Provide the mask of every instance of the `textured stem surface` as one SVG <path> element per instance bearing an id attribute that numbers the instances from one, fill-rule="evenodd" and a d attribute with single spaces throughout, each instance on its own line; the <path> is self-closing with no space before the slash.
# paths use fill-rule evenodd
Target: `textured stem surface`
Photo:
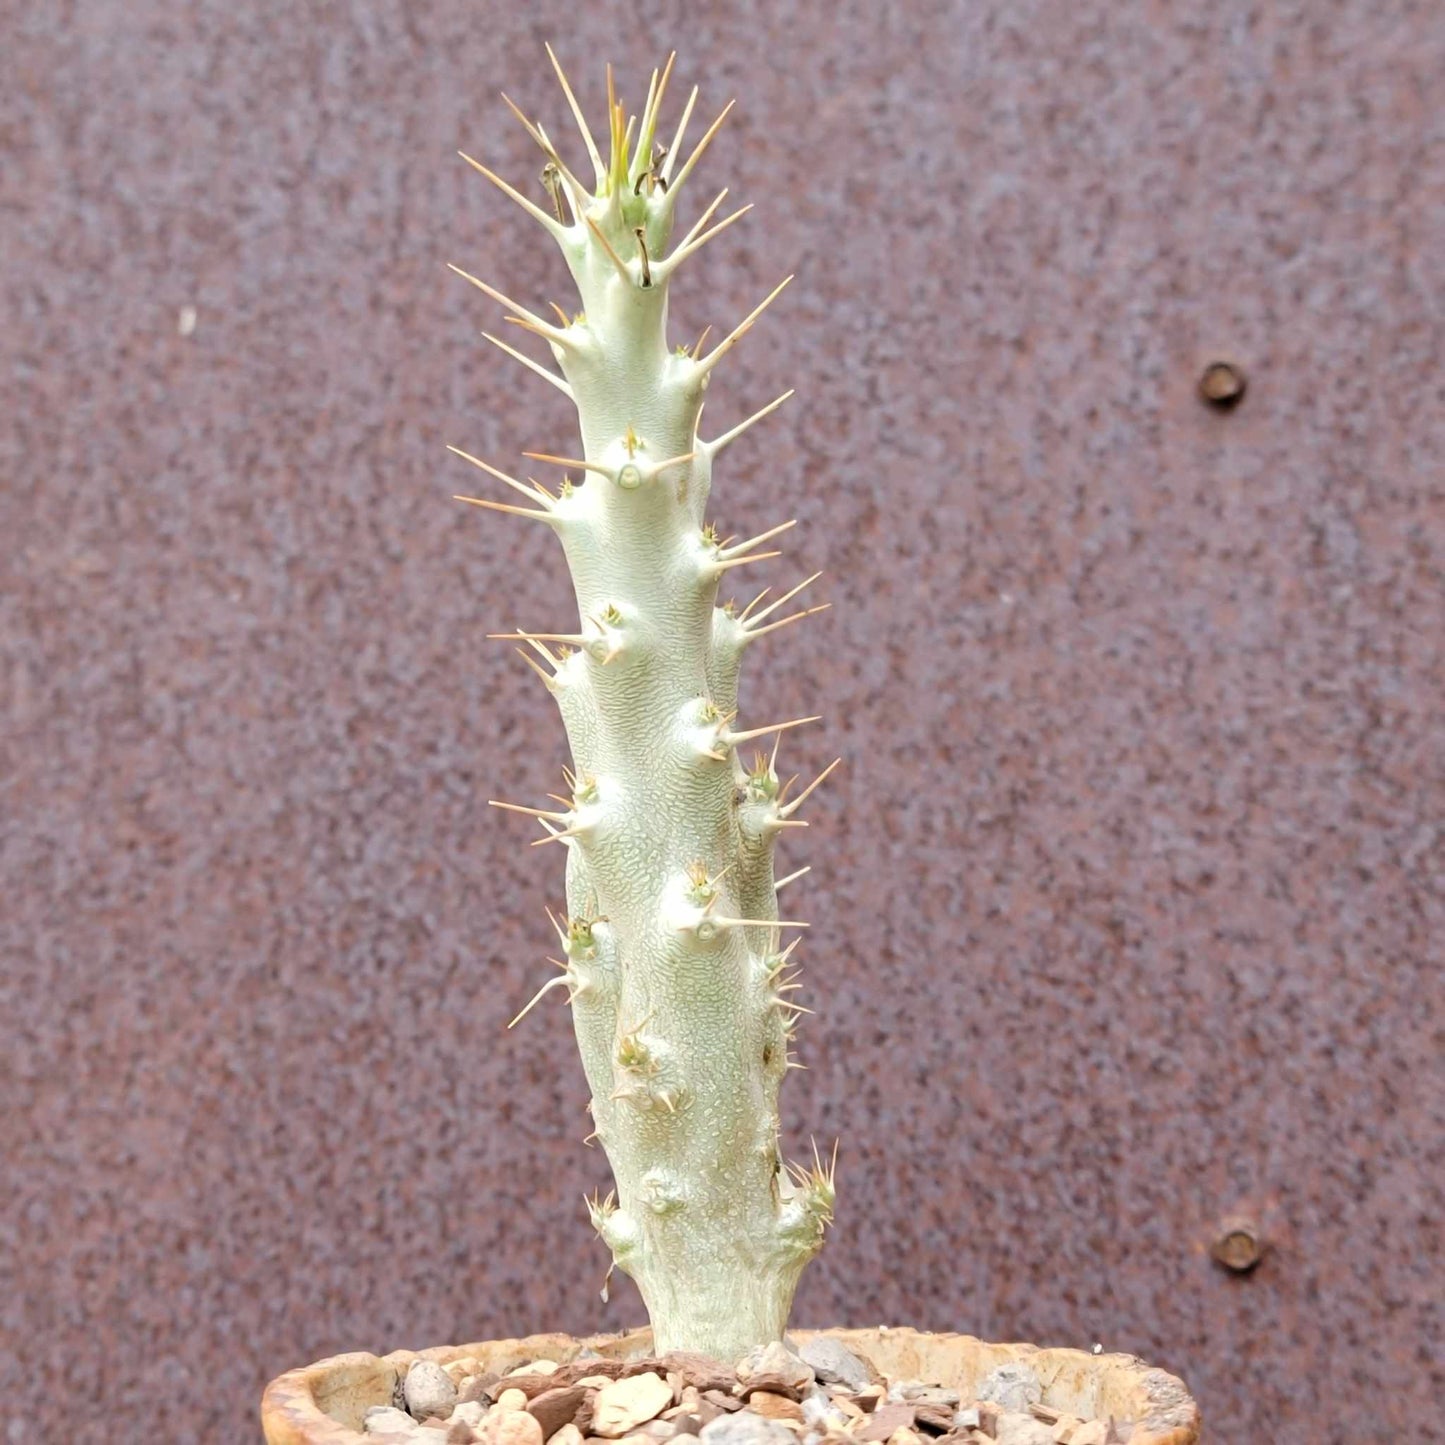
<path id="1" fill-rule="evenodd" d="M 703 519 L 716 455 L 742 428 L 708 443 L 696 431 L 709 374 L 759 312 L 704 355 L 668 348 L 667 291 L 675 268 L 709 238 L 713 207 L 668 255 L 675 203 L 698 153 L 679 169 L 652 148 L 667 73 L 654 84 L 629 157 L 629 125 L 618 105 L 610 118 L 611 149 L 588 193 L 557 157 L 543 131 L 523 121 L 550 156 L 546 179 L 562 221 L 482 169 L 555 237 L 580 291 L 584 310 L 567 324 L 547 322 L 476 281 L 547 342 L 578 412 L 583 449 L 557 494 L 501 477 L 533 500 L 525 510 L 555 529 L 564 547 L 580 615 L 575 634 L 523 635 L 558 702 L 572 751 L 571 800 L 539 818 L 567 851 L 564 969 L 596 1127 L 616 1179 L 616 1195 L 590 1203 L 594 1225 L 643 1295 L 660 1349 L 691 1348 L 727 1358 L 782 1335 L 800 1270 L 819 1247 L 833 1204 L 832 1167 L 787 1168 L 779 1155 L 777 1093 L 797 1012 L 789 1002 L 783 931 L 774 891 L 773 844 L 791 817 L 769 757 L 777 732 L 758 730 L 764 751 L 750 767 L 738 755 L 751 729 L 736 718 L 739 665 L 745 646 L 772 623 L 716 605 L 720 579 L 769 543 L 719 541 Z"/>

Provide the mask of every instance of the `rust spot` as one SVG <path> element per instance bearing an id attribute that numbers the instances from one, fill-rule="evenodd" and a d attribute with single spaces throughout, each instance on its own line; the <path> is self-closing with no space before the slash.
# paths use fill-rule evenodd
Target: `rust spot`
<path id="1" fill-rule="evenodd" d="M 1223 361 L 1214 361 L 1206 367 L 1199 380 L 1199 394 L 1211 406 L 1220 410 L 1231 410 L 1242 400 L 1247 387 L 1247 381 L 1243 371 L 1231 363 Z"/>

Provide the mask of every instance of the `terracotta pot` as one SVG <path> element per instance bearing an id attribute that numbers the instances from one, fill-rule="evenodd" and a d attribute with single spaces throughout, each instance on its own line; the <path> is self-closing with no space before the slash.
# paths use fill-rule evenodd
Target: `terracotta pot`
<path id="1" fill-rule="evenodd" d="M 789 1330 L 790 1341 L 800 1344 L 820 1333 L 830 1335 L 871 1359 L 886 1375 L 930 1381 L 959 1390 L 966 1401 L 977 1382 L 998 1365 L 1023 1362 L 1034 1368 L 1044 1383 L 1043 1403 L 1084 1418 L 1108 1417 L 1135 1422 L 1127 1445 L 1196 1445 L 1200 1429 L 1199 1410 L 1180 1380 L 1131 1356 L 1017 1344 L 988 1344 L 966 1335 L 925 1333 L 904 1328 L 821 1331 Z M 650 1330 L 580 1339 L 559 1334 L 392 1353 L 382 1358 L 362 1352 L 338 1356 L 281 1375 L 267 1387 L 260 1410 L 267 1445 L 359 1445 L 361 1419 L 369 1406 L 392 1403 L 394 1385 L 415 1358 L 445 1363 L 471 1355 L 488 1371 L 502 1373 L 536 1358 L 567 1362 L 587 1346 L 612 1359 L 645 1356 L 651 1352 Z"/>

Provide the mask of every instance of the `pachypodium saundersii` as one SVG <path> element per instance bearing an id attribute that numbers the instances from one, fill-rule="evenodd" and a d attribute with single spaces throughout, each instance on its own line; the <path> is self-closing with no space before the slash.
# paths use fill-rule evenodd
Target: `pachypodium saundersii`
<path id="1" fill-rule="evenodd" d="M 716 220 L 724 190 L 674 244 L 674 213 L 730 106 L 681 160 L 697 90 L 688 98 L 670 145 L 659 144 L 657 127 L 674 59 L 654 73 L 640 117 L 627 117 L 608 72 L 609 152 L 604 160 L 551 47 L 547 49 L 595 172 L 588 186 L 570 169 L 544 130 L 506 101 L 546 157 L 537 203 L 469 159 L 558 243 L 582 297 L 582 312 L 546 320 L 464 271 L 458 272 L 507 309 L 507 320 L 545 341 L 561 374 L 490 335 L 488 339 L 566 394 L 578 408 L 581 457 L 523 454 L 564 471 L 558 490 L 519 480 L 464 452 L 458 454 L 527 499 L 525 506 L 479 498 L 459 499 L 543 523 L 562 540 L 581 618 L 574 632 L 511 632 L 560 707 L 573 758 L 555 808 L 497 804 L 532 816 L 566 851 L 566 917 L 552 917 L 563 958 L 542 991 L 565 988 L 590 1089 L 595 1132 L 615 1173 L 616 1193 L 588 1201 L 593 1224 L 645 1299 L 658 1349 L 687 1348 L 729 1359 L 782 1335 L 799 1275 L 832 1220 L 833 1165 L 784 1165 L 776 1100 L 799 1015 L 787 932 L 807 925 L 778 917 L 774 846 L 818 781 L 790 799 L 775 767 L 779 735 L 812 717 L 750 727 L 738 722 L 738 674 L 744 653 L 757 639 L 823 608 L 791 603 L 815 578 L 740 609 L 717 600 L 728 572 L 779 554 L 764 547 L 793 524 L 786 521 L 744 541 L 720 538 L 704 517 L 715 463 L 721 451 L 783 402 L 790 392 L 710 441 L 697 430 L 709 379 L 783 286 L 710 349 L 667 344 L 668 289 L 677 271 L 749 209 Z M 757 738 L 765 749 L 745 762 L 743 746 Z"/>

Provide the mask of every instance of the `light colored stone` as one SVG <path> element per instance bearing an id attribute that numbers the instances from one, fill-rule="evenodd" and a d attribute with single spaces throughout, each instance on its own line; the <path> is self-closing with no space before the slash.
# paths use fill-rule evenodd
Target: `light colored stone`
<path id="1" fill-rule="evenodd" d="M 480 1445 L 544 1445 L 542 1429 L 536 1418 L 524 1409 L 512 1410 L 502 1410 L 494 1408 L 486 1414 L 479 1426 L 474 1427 Z"/>
<path id="2" fill-rule="evenodd" d="M 412 1363 L 405 1380 L 404 1395 L 407 1410 L 416 1421 L 435 1416 L 446 1418 L 457 1401 L 457 1387 L 442 1365 L 430 1360 L 417 1360 Z"/>
<path id="3" fill-rule="evenodd" d="M 1070 1438 L 1069 1445 L 1106 1445 L 1108 1434 L 1108 1427 L 1105 1421 L 1095 1419 L 1082 1423 L 1074 1432 Z"/>
<path id="4" fill-rule="evenodd" d="M 814 1370 L 780 1341 L 775 1341 L 767 1345 L 756 1347 L 739 1361 L 736 1368 L 739 1379 L 744 1382 L 763 1376 L 776 1379 L 794 1388 L 803 1389 L 814 1382 Z"/>
<path id="5" fill-rule="evenodd" d="M 764 1390 L 756 1390 L 747 1398 L 747 1408 L 768 1419 L 784 1421 L 790 1420 L 804 1421 L 803 1407 L 789 1397 Z"/>
<path id="6" fill-rule="evenodd" d="M 546 1445 L 582 1445 L 583 1439 L 582 1433 L 576 1425 L 569 1422 L 561 1427 L 547 1440 Z"/>
<path id="7" fill-rule="evenodd" d="M 890 1394 L 890 1398 L 895 1390 L 903 1401 L 917 1405 L 958 1406 L 961 1402 L 961 1396 L 958 1390 L 931 1385 L 918 1381 L 906 1381 L 895 1384 Z"/>
<path id="8" fill-rule="evenodd" d="M 979 1409 L 971 1406 L 955 1412 L 953 1423 L 955 1429 L 979 1428 L 981 1424 L 981 1415 Z"/>
<path id="9" fill-rule="evenodd" d="M 887 1445 L 922 1445 L 921 1437 L 911 1428 L 904 1426 L 895 1430 L 888 1440 Z"/>
<path id="10" fill-rule="evenodd" d="M 998 1366 L 986 1375 L 976 1390 L 976 1398 L 981 1401 L 991 1401 L 1011 1412 L 1025 1412 L 1029 1404 L 1041 1403 L 1042 1397 L 1042 1384 L 1036 1372 L 1026 1365 L 1015 1363 Z"/>
<path id="11" fill-rule="evenodd" d="M 450 1419 L 454 1421 L 459 1420 L 471 1427 L 477 1427 L 486 1413 L 486 1408 L 481 1401 L 469 1401 L 456 1404 L 452 1410 Z"/>
<path id="12" fill-rule="evenodd" d="M 655 1372 L 650 1371 L 610 1382 L 598 1392 L 594 1405 L 592 1430 L 594 1434 L 611 1439 L 620 1439 L 638 1426 L 653 1418 L 673 1403 L 673 1391 L 665 1380 Z"/>
<path id="13" fill-rule="evenodd" d="M 528 1395 L 522 1390 L 513 1387 L 502 1390 L 496 1399 L 495 1406 L 498 1410 L 507 1411 L 514 1411 L 525 1410 L 528 1402 Z"/>
<path id="14" fill-rule="evenodd" d="M 995 1435 L 996 1445 L 1054 1445 L 1052 1429 L 1030 1415 L 1022 1412 L 1006 1410 L 998 1418 Z"/>
<path id="15" fill-rule="evenodd" d="M 833 1337 L 819 1336 L 805 1343 L 799 1351 L 799 1358 L 814 1371 L 818 1378 L 826 1382 L 842 1384 L 855 1391 L 863 1389 L 871 1382 L 872 1376 L 865 1362 Z"/>
<path id="16" fill-rule="evenodd" d="M 540 1359 L 517 1366 L 506 1372 L 506 1376 L 550 1375 L 558 1370 L 558 1362 L 550 1360 Z"/>
<path id="17" fill-rule="evenodd" d="M 824 1391 L 816 1389 L 805 1396 L 801 1406 L 803 1420 L 812 1430 L 839 1432 L 845 1430 L 851 1418 L 859 1418 L 863 1414 L 854 1407 L 855 1414 L 851 1416 L 843 1410 Z"/>
<path id="18" fill-rule="evenodd" d="M 409 1434 L 417 1430 L 417 1423 L 408 1413 L 392 1406 L 373 1406 L 367 1410 L 363 1418 L 362 1427 L 364 1433 L 374 1435 L 401 1433 Z"/>
<path id="19" fill-rule="evenodd" d="M 614 1382 L 611 1377 L 598 1374 L 585 1376 L 575 1382 L 586 1387 L 601 1389 Z"/>
<path id="20" fill-rule="evenodd" d="M 795 1445 L 796 1436 L 781 1422 L 768 1420 L 750 1411 L 745 1410 L 720 1416 L 703 1427 L 699 1437 L 703 1445 Z"/>

